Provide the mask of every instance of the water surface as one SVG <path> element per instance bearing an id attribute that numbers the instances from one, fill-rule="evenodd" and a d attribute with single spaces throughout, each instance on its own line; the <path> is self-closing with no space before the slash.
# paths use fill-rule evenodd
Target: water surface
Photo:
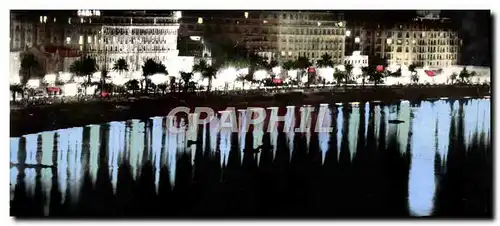
<path id="1" fill-rule="evenodd" d="M 48 131 L 10 139 L 10 158 L 11 215 L 21 217 L 45 216 L 54 217 L 72 216 L 113 217 L 155 216 L 166 217 L 221 217 L 244 216 L 275 217 L 492 217 L 492 164 L 489 99 L 463 100 L 442 100 L 413 103 L 406 101 L 389 105 L 378 103 L 349 103 L 328 105 L 321 125 L 334 128 L 331 132 L 282 132 L 284 127 L 315 126 L 318 113 L 303 111 L 306 106 L 292 106 L 268 109 L 268 113 L 275 111 L 286 119 L 275 132 L 267 132 L 267 121 L 251 127 L 252 131 L 244 132 L 247 110 L 239 109 L 239 131 L 234 133 L 227 129 L 216 131 L 216 125 L 212 123 L 180 134 L 171 133 L 165 128 L 172 123 L 185 125 L 183 118 L 154 117 L 146 121 L 135 120 Z"/>

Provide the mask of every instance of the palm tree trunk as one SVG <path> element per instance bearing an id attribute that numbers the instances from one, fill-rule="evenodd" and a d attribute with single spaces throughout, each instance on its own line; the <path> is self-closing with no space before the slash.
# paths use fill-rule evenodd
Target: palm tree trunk
<path id="1" fill-rule="evenodd" d="M 212 82 L 212 78 L 209 78 L 207 90 L 207 93 L 209 93 L 211 88 Z"/>

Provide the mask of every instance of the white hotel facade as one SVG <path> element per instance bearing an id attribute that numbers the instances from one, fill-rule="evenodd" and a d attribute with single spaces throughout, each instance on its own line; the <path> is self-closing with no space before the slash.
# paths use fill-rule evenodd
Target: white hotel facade
<path id="1" fill-rule="evenodd" d="M 18 21 L 11 15 L 11 53 L 15 53 L 11 60 L 19 61 L 17 55 L 31 47 L 38 48 L 43 52 L 45 46 L 60 46 L 70 48 L 84 55 L 95 57 L 100 70 L 106 68 L 111 71 L 115 62 L 122 57 L 128 62 L 130 72 L 141 71 L 144 61 L 151 58 L 165 65 L 170 75 L 176 76 L 181 71 L 191 71 L 194 61 L 193 57 L 178 57 L 177 41 L 179 26 L 179 19 L 182 15 L 179 11 L 167 14 L 147 14 L 143 12 L 130 12 L 118 15 L 105 15 L 108 13 L 95 10 L 80 10 L 66 16 L 39 15 L 40 21 L 28 20 Z M 36 31 L 41 30 L 42 33 L 23 28 L 29 25 Z M 61 69 L 67 72 L 70 64 Z M 28 24 L 19 29 L 19 24 Z M 38 18 L 37 15 L 30 18 Z M 12 73 L 17 74 L 15 69 Z M 19 65 L 18 62 L 12 65 Z"/>

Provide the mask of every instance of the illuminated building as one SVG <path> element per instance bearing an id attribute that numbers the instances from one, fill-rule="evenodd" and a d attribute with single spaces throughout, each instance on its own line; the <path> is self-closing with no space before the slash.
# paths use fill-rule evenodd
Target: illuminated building
<path id="1" fill-rule="evenodd" d="M 413 63 L 426 67 L 433 67 L 437 68 L 448 67 L 458 64 L 459 55 L 462 42 L 458 36 L 457 32 L 446 19 L 440 19 L 434 15 L 431 20 L 429 15 L 423 18 L 417 18 L 411 21 L 388 24 L 383 24 L 364 22 L 348 22 L 346 34 L 348 33 L 350 37 L 346 37 L 346 51 L 359 51 L 363 54 L 387 59 L 388 64 L 404 65 L 408 66 Z"/>
<path id="2" fill-rule="evenodd" d="M 295 59 L 300 56 L 308 57 L 313 62 L 319 59 L 323 54 L 327 53 L 332 56 L 334 63 L 341 63 L 344 57 L 345 22 L 342 15 L 328 12 L 312 11 L 225 11 L 220 13 L 216 12 L 206 15 L 189 15 L 184 17 L 181 24 L 180 33 L 181 38 L 195 35 L 205 37 L 210 41 L 231 42 L 238 44 L 255 53 L 269 59 L 274 58 L 282 62 Z"/>

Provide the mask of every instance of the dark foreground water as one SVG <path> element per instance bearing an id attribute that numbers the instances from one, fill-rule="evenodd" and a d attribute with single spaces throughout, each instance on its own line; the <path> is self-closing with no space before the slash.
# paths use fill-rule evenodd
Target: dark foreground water
<path id="1" fill-rule="evenodd" d="M 165 117 L 156 117 L 146 121 L 134 120 L 51 131 L 11 139 L 10 158 L 11 215 L 19 217 L 47 216 L 52 217 L 135 217 L 146 216 L 177 217 L 230 217 L 234 216 L 283 217 L 398 217 L 419 216 L 492 218 L 493 205 L 492 160 L 490 125 L 490 99 L 453 101 L 443 100 L 414 103 L 403 101 L 398 104 L 366 103 L 330 104 L 321 125 L 333 127 L 333 132 L 267 132 L 267 121 L 254 127 L 247 133 L 242 132 L 232 133 L 226 129 L 217 132 L 212 124 L 190 132 L 174 134 L 164 128 L 172 122 Z M 300 110 L 303 106 L 290 107 L 278 109 L 281 116 L 285 115 L 285 123 L 280 125 L 279 130 L 294 124 L 297 128 L 307 118 L 318 119 L 317 115 L 308 116 Z M 237 111 L 240 116 L 247 112 Z"/>

